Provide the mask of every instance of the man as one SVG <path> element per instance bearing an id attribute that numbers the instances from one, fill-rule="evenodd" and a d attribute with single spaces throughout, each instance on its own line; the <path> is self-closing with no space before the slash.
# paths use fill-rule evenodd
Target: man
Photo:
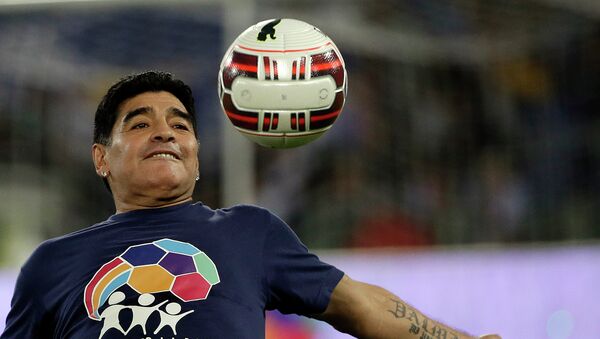
<path id="1" fill-rule="evenodd" d="M 96 171 L 113 195 L 116 213 L 105 221 L 71 234 L 44 242 L 23 266 L 18 279 L 5 331 L 0 338 L 264 338 L 264 310 L 277 309 L 284 313 L 295 313 L 327 321 L 338 329 L 361 338 L 473 338 L 468 335 L 432 320 L 384 289 L 353 280 L 336 268 L 322 262 L 305 248 L 286 224 L 265 209 L 246 205 L 214 210 L 200 203 L 192 203 L 192 194 L 199 171 L 194 102 L 189 87 L 167 73 L 148 72 L 124 78 L 110 88 L 96 111 L 92 155 Z"/>

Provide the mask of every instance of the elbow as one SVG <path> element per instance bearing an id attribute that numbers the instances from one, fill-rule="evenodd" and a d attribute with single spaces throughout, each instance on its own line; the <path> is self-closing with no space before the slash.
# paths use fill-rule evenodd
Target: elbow
<path id="1" fill-rule="evenodd" d="M 379 287 L 355 281 L 346 276 L 342 280 L 334 290 L 329 304 L 327 310 L 316 318 L 327 322 L 337 330 L 359 338 L 377 339 L 382 338 L 384 318 L 380 309 L 382 304 L 389 298 L 389 292 Z"/>
<path id="2" fill-rule="evenodd" d="M 384 338 L 383 334 L 383 319 L 377 314 L 380 314 L 370 303 L 366 302 L 359 304 L 355 304 L 351 307 L 346 308 L 346 311 L 342 313 L 330 314 L 330 316 L 326 318 L 320 318 L 332 326 L 339 331 L 353 336 L 358 338 L 371 339 L 377 339 Z"/>

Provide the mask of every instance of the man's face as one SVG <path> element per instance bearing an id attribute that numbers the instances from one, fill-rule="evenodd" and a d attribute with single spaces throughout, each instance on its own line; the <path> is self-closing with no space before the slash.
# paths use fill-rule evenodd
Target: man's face
<path id="1" fill-rule="evenodd" d="M 119 107 L 116 121 L 112 129 L 110 146 L 104 146 L 103 158 L 95 163 L 105 164 L 101 171 L 109 172 L 108 179 L 115 198 L 135 203 L 154 198 L 163 201 L 191 196 L 198 173 L 198 145 L 191 122 L 192 118 L 179 100 L 169 92 L 145 92 L 123 102 Z"/>

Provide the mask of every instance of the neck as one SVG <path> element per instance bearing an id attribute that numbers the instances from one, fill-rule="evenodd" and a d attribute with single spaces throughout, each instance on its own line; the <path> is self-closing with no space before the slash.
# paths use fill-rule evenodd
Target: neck
<path id="1" fill-rule="evenodd" d="M 116 213 L 118 214 L 131 211 L 144 209 L 159 208 L 174 206 L 180 204 L 193 201 L 191 196 L 185 196 L 183 197 L 179 197 L 176 199 L 160 199 L 149 201 L 139 201 L 132 203 L 122 201 L 115 199 L 115 203 Z"/>

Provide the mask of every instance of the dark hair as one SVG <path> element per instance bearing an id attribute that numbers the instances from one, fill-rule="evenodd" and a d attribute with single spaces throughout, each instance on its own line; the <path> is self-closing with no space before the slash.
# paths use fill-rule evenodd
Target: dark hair
<path id="1" fill-rule="evenodd" d="M 118 108 L 121 103 L 137 95 L 147 92 L 154 92 L 165 91 L 169 92 L 179 99 L 191 116 L 194 133 L 196 133 L 196 125 L 194 99 L 190 87 L 180 80 L 174 78 L 170 73 L 155 71 L 147 71 L 142 73 L 129 75 L 123 78 L 111 86 L 99 104 L 95 114 L 93 142 L 104 145 L 110 145 L 111 141 L 111 131 L 116 121 Z"/>

